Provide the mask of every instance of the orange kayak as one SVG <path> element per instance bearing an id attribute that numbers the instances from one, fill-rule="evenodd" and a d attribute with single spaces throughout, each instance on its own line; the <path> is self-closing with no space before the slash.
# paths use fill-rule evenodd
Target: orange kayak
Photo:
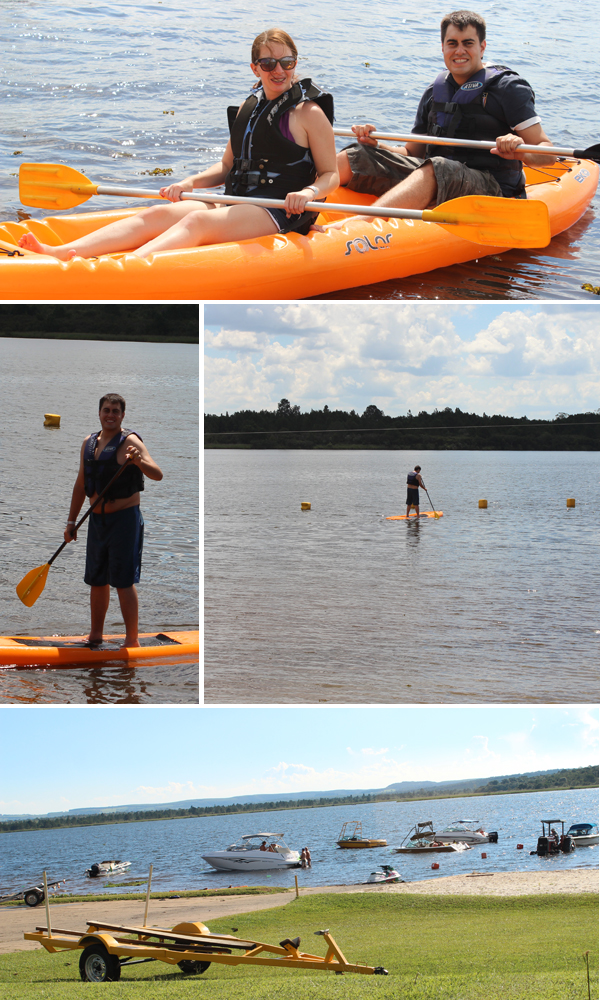
<path id="1" fill-rule="evenodd" d="M 170 631 L 163 633 L 144 633 L 139 636 L 141 647 L 119 648 L 124 635 L 106 635 L 101 646 L 91 647 L 83 636 L 54 636 L 32 637 L 24 636 L 0 637 L 0 664 L 4 666 L 37 666 L 60 667 L 98 665 L 111 661 L 133 661 L 134 665 L 148 665 L 157 659 L 168 657 L 197 657 L 199 650 L 199 631 Z"/>
<path id="2" fill-rule="evenodd" d="M 31 230 L 44 243 L 59 246 L 117 219 L 129 216 L 141 209 L 120 210 L 77 213 L 0 225 L 0 298 L 7 300 L 276 300 L 297 299 L 409 276 L 495 254 L 507 249 L 472 243 L 431 222 L 401 219 L 368 223 L 350 218 L 342 229 L 301 236 L 294 234 L 180 250 L 161 251 L 144 260 L 128 253 L 105 255 L 92 259 L 75 258 L 67 263 L 18 249 L 18 237 Z M 572 226 L 588 208 L 598 185 L 599 167 L 595 162 L 570 160 L 540 169 L 526 167 L 528 197 L 547 203 L 553 237 Z M 327 201 L 360 205 L 369 204 L 375 199 L 340 188 Z M 339 215 L 328 215 L 325 207 L 318 221 L 323 224 L 339 220 Z"/>

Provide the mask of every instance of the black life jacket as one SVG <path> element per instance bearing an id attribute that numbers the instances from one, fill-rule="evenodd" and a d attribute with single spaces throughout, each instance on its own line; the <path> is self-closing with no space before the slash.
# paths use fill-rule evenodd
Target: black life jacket
<path id="1" fill-rule="evenodd" d="M 121 467 L 117 460 L 117 453 L 118 449 L 128 436 L 134 433 L 142 440 L 137 432 L 123 428 L 112 438 L 99 455 L 95 457 L 96 444 L 100 432 L 95 432 L 91 434 L 86 443 L 83 458 L 85 491 L 88 498 L 102 491 Z M 113 500 L 126 498 L 136 493 L 144 490 L 144 475 L 137 465 L 130 464 L 121 474 L 117 480 L 105 496 L 104 500 Z"/>
<path id="2" fill-rule="evenodd" d="M 451 81 L 451 74 L 446 70 L 439 74 L 433 84 L 433 96 L 428 118 L 427 133 L 433 136 L 488 141 L 494 141 L 499 136 L 507 134 L 510 129 L 506 121 L 495 118 L 486 108 L 487 94 L 498 84 L 499 80 L 508 76 L 519 77 L 517 73 L 502 65 L 488 65 L 473 75 L 458 90 L 454 90 Z M 443 155 L 448 158 L 458 160 L 475 169 L 486 170 L 493 173 L 509 171 L 518 176 L 522 169 L 521 161 L 492 157 L 489 151 L 457 146 L 441 146 L 428 145 L 427 156 Z"/>
<path id="3" fill-rule="evenodd" d="M 306 101 L 315 101 L 333 124 L 333 96 L 322 91 L 308 78 L 293 84 L 291 88 L 273 101 L 266 101 L 262 87 L 251 94 L 239 110 L 233 106 L 227 109 L 234 163 L 225 183 L 226 193 L 238 196 L 255 196 L 284 199 L 289 192 L 301 189 L 315 180 L 317 174 L 310 150 L 285 137 L 278 126 L 284 113 Z"/>
<path id="4" fill-rule="evenodd" d="M 407 478 L 407 485 L 411 488 L 419 488 L 419 482 L 417 477 L 417 473 L 413 471 L 408 473 Z"/>

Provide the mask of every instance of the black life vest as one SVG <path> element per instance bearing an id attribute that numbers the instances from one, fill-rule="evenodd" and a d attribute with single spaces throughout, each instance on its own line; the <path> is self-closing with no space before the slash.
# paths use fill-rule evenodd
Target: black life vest
<path id="1" fill-rule="evenodd" d="M 506 121 L 495 118 L 486 108 L 487 94 L 498 84 L 499 80 L 508 76 L 519 77 L 517 73 L 502 65 L 488 65 L 473 75 L 458 90 L 453 89 L 450 72 L 442 71 L 433 83 L 433 96 L 428 116 L 427 133 L 433 136 L 491 141 L 511 131 Z M 522 171 L 521 161 L 492 157 L 489 151 L 457 146 L 441 146 L 428 145 L 427 156 L 440 155 L 466 163 L 470 167 L 495 173 L 509 171 L 518 176 Z"/>
<path id="2" fill-rule="evenodd" d="M 407 485 L 411 488 L 417 488 L 418 490 L 419 485 L 419 481 L 417 475 L 417 473 L 413 471 L 408 473 L 407 478 Z"/>
<path id="3" fill-rule="evenodd" d="M 311 151 L 285 137 L 278 126 L 284 113 L 306 101 L 313 101 L 321 107 L 329 120 L 333 124 L 333 96 L 322 91 L 309 78 L 293 83 L 291 89 L 272 101 L 266 101 L 262 87 L 251 94 L 239 110 L 234 107 L 227 108 L 234 162 L 225 184 L 226 193 L 238 196 L 255 196 L 282 199 L 291 191 L 299 190 L 314 181 L 317 175 Z"/>
<path id="4" fill-rule="evenodd" d="M 93 432 L 86 442 L 83 459 L 85 491 L 88 498 L 102 491 L 121 467 L 117 460 L 117 453 L 118 449 L 128 436 L 134 433 L 142 440 L 138 433 L 122 427 L 96 458 L 95 453 L 97 441 L 100 432 Z M 105 496 L 105 500 L 113 500 L 126 498 L 136 493 L 144 490 L 144 475 L 137 465 L 130 464 L 121 474 L 117 480 Z"/>

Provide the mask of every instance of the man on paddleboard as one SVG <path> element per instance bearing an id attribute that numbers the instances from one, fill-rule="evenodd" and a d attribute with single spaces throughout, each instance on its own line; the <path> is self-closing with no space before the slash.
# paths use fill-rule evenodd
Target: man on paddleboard
<path id="1" fill-rule="evenodd" d="M 125 415 L 125 400 L 114 392 L 101 397 L 99 407 L 100 431 L 87 436 L 82 444 L 79 472 L 74 486 L 68 520 L 64 535 L 67 542 L 77 539 L 75 528 L 78 515 L 87 495 L 91 505 L 119 470 L 128 463 L 89 518 L 84 582 L 90 586 L 91 617 L 90 644 L 102 643 L 104 623 L 109 604 L 111 586 L 116 588 L 125 625 L 124 647 L 136 647 L 140 645 L 138 637 L 138 599 L 135 585 L 140 578 L 144 523 L 140 508 L 140 493 L 144 488 L 144 476 L 159 482 L 164 475 L 151 457 L 138 434 L 121 426 Z"/>
<path id="2" fill-rule="evenodd" d="M 550 144 L 535 109 L 533 90 L 525 80 L 507 66 L 483 63 L 486 44 L 486 24 L 482 17 L 470 11 L 460 10 L 447 15 L 441 22 L 442 53 L 446 68 L 427 89 L 421 98 L 412 132 L 418 135 L 496 142 L 494 150 L 410 142 L 403 146 L 390 146 L 369 137 L 376 127 L 370 124 L 352 127 L 359 141 L 337 155 L 341 184 L 358 191 L 381 196 L 375 204 L 385 207 L 421 209 L 463 196 L 479 195 L 525 198 L 525 181 L 522 165 L 543 166 L 553 164 L 556 158 L 551 154 L 519 153 L 522 144 L 542 146 Z"/>
<path id="3" fill-rule="evenodd" d="M 407 478 L 407 492 L 406 505 L 407 503 L 406 518 L 410 516 L 411 507 L 414 506 L 416 510 L 416 516 L 419 517 L 419 487 L 426 489 L 420 474 L 420 466 L 416 465 L 413 471 L 408 473 Z"/>

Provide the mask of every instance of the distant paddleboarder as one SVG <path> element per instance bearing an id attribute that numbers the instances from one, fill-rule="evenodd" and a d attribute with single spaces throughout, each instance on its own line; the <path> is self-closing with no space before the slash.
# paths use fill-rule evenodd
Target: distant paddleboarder
<path id="1" fill-rule="evenodd" d="M 415 506 L 416 512 L 416 516 L 419 517 L 419 487 L 426 489 L 420 473 L 421 467 L 416 465 L 413 471 L 408 473 L 407 478 L 407 492 L 406 505 L 407 503 L 406 518 L 410 516 L 411 507 Z"/>
<path id="2" fill-rule="evenodd" d="M 65 541 L 69 542 L 77 538 L 75 527 L 78 515 L 87 495 L 91 505 L 124 465 L 128 463 L 89 518 L 84 582 L 90 586 L 91 622 L 89 641 L 92 645 L 102 643 L 105 616 L 108 611 L 111 587 L 116 587 L 126 632 L 122 647 L 138 647 L 138 599 L 135 585 L 140 578 L 144 523 L 140 508 L 140 493 L 144 488 L 144 476 L 156 481 L 162 480 L 163 474 L 148 452 L 140 436 L 135 432 L 122 427 L 126 406 L 124 398 L 114 392 L 100 398 L 99 415 L 101 430 L 87 436 L 82 444 L 79 471 L 73 490 L 68 522 L 64 534 Z"/>

